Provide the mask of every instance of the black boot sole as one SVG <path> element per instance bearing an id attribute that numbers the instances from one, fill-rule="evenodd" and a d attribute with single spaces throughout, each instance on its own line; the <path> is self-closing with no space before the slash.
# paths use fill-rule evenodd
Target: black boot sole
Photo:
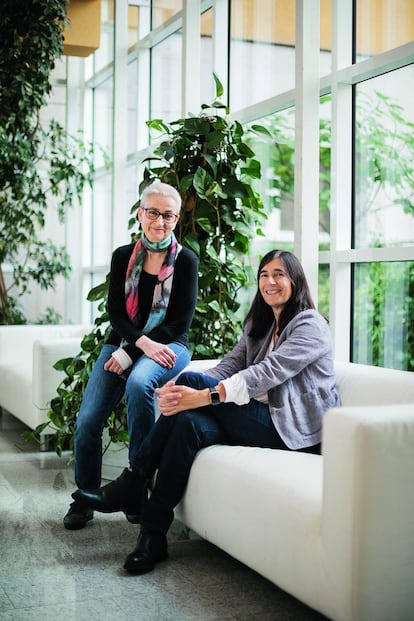
<path id="1" fill-rule="evenodd" d="M 93 512 L 92 515 L 91 515 L 87 517 L 86 516 L 84 520 L 72 521 L 74 522 L 66 521 L 64 519 L 64 528 L 68 530 L 79 530 L 85 527 L 86 527 L 87 523 L 93 519 Z"/>

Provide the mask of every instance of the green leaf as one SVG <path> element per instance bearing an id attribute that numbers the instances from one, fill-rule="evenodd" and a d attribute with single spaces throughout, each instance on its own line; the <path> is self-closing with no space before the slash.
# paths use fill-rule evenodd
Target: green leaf
<path id="1" fill-rule="evenodd" d="M 163 120 L 159 119 L 151 119 L 153 120 L 146 121 L 146 125 L 151 129 L 162 133 L 169 133 L 169 129 L 167 125 L 165 124 Z"/>
<path id="2" fill-rule="evenodd" d="M 221 311 L 221 309 L 217 301 L 218 300 L 212 300 L 212 301 L 208 303 L 208 305 L 210 308 L 218 313 L 222 312 Z"/>
<path id="3" fill-rule="evenodd" d="M 215 183 L 212 176 L 208 174 L 206 170 L 200 167 L 198 167 L 194 176 L 193 180 L 193 184 L 196 191 L 198 195 L 202 198 L 208 198 L 208 194 L 209 188 L 216 184 Z"/>
<path id="4" fill-rule="evenodd" d="M 256 134 L 262 135 L 270 139 L 274 138 L 273 137 L 270 131 L 265 127 L 260 125 L 254 124 L 249 128 Z"/>
<path id="5" fill-rule="evenodd" d="M 223 86 L 216 73 L 214 72 L 213 71 L 213 76 L 215 84 L 216 90 L 216 97 L 218 98 L 222 96 L 224 92 L 224 90 Z"/>
<path id="6" fill-rule="evenodd" d="M 109 279 L 109 275 L 107 275 L 105 282 L 102 283 L 96 286 L 90 290 L 87 296 L 87 300 L 92 302 L 95 301 L 105 298 L 108 290 Z"/>

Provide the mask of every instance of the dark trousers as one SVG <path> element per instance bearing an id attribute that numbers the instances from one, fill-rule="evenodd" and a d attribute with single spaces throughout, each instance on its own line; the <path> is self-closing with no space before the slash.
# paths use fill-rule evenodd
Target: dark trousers
<path id="1" fill-rule="evenodd" d="M 288 449 L 272 424 L 268 406 L 252 399 L 248 404 L 242 406 L 231 403 L 185 411 L 170 417 L 161 415 L 142 444 L 131 466 L 149 478 L 158 470 L 155 485 L 144 511 L 143 522 L 145 526 L 167 531 L 173 517 L 173 510 L 184 494 L 193 461 L 199 450 L 210 445 L 221 444 L 251 446 L 279 449 Z M 217 380 L 201 373 L 186 372 L 180 375 L 176 382 L 200 389 L 216 385 Z"/>

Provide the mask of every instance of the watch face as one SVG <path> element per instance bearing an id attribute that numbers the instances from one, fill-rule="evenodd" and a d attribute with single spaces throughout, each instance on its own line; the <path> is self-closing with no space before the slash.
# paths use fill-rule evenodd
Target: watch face
<path id="1" fill-rule="evenodd" d="M 220 395 L 218 391 L 211 388 L 210 387 L 211 402 L 213 405 L 217 405 L 220 404 Z"/>

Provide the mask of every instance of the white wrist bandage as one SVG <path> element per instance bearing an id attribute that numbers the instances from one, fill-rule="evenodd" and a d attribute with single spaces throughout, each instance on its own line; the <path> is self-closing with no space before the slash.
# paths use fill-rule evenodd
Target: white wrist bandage
<path id="1" fill-rule="evenodd" d="M 119 348 L 112 353 L 112 355 L 122 368 L 124 370 L 128 369 L 133 363 L 132 359 L 130 357 L 126 351 L 122 348 Z"/>

